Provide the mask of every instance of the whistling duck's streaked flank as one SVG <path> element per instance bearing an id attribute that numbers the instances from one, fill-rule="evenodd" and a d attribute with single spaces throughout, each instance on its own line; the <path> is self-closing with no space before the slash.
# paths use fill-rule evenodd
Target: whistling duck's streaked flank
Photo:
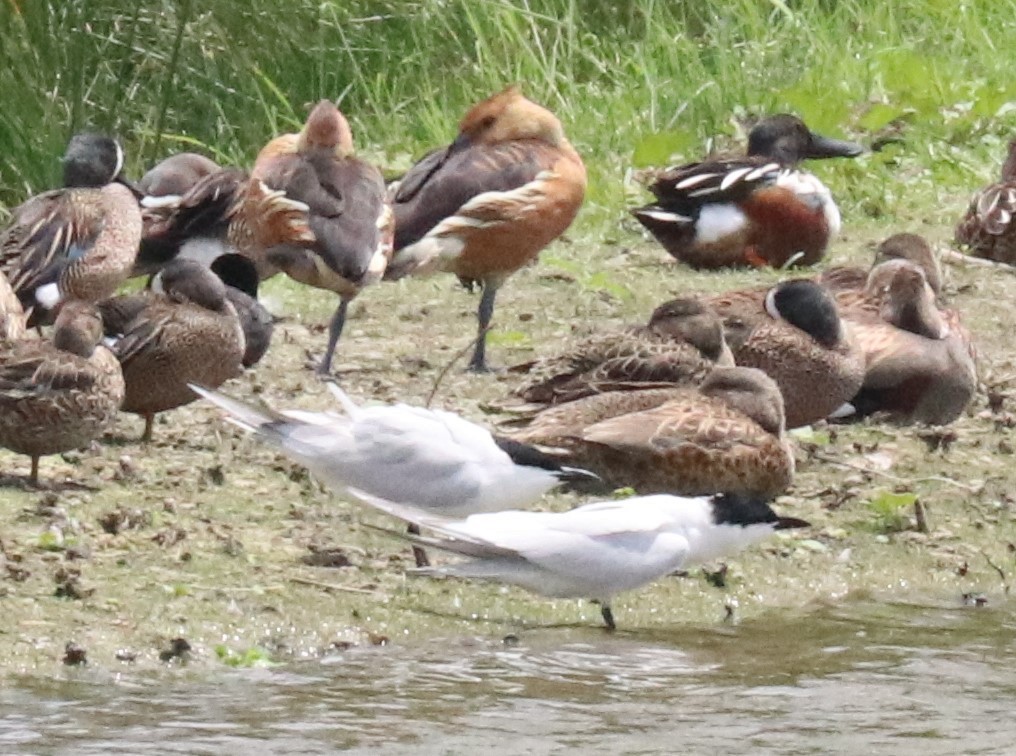
<path id="1" fill-rule="evenodd" d="M 193 383 L 214 387 L 239 374 L 245 349 L 244 335 L 236 311 L 226 295 L 226 287 L 218 277 L 201 264 L 191 260 L 175 260 L 155 277 L 152 290 L 109 300 L 101 304 L 107 335 L 112 339 L 112 349 L 122 367 L 127 390 L 121 410 L 144 416 L 146 424 L 142 440 L 150 441 L 155 414 L 184 405 L 198 398 L 187 385 Z"/>
<path id="2" fill-rule="evenodd" d="M 0 343 L 9 343 L 21 338 L 25 331 L 26 325 L 26 320 L 24 311 L 20 301 L 4 274 L 0 271 Z"/>
<path id="3" fill-rule="evenodd" d="M 71 139 L 64 161 L 65 189 L 50 191 L 31 198 L 14 210 L 11 224 L 0 239 L 0 256 L 2 268 L 26 310 L 34 310 L 32 321 L 38 322 L 61 301 L 75 299 L 94 302 L 111 295 L 126 278 L 133 265 L 141 235 L 141 213 L 135 196 L 122 177 L 123 151 L 113 139 L 90 134 L 80 134 Z"/>
<path id="4" fill-rule="evenodd" d="M 585 196 L 586 172 L 581 159 L 566 138 L 560 121 L 549 111 L 525 98 L 517 88 L 511 87 L 472 107 L 461 121 L 459 134 L 452 144 L 428 154 L 407 173 L 394 192 L 395 230 L 395 255 L 386 275 L 387 279 L 442 270 L 456 274 L 468 287 L 480 282 L 483 290 L 478 312 L 479 336 L 469 369 L 485 371 L 485 335 L 491 321 L 496 291 L 511 274 L 533 260 L 544 247 L 564 232 L 573 221 Z"/>
<path id="5" fill-rule="evenodd" d="M 773 534 L 776 530 L 807 527 L 809 523 L 796 518 L 778 516 L 763 499 L 725 494 L 695 498 L 660 495 L 592 503 L 564 512 L 506 511 L 473 515 L 461 521 L 449 520 L 421 510 L 365 496 L 363 501 L 394 516 L 437 533 L 434 537 L 408 537 L 418 544 L 465 556 L 469 560 L 415 571 L 419 574 L 479 579 L 515 585 L 545 596 L 564 598 L 587 598 L 600 602 L 602 618 L 610 631 L 616 627 L 610 603 L 617 594 L 634 590 L 679 569 L 729 556 Z"/>
<path id="6" fill-rule="evenodd" d="M 970 336 L 954 310 L 940 308 L 922 266 L 910 261 L 925 254 L 932 259 L 930 248 L 919 236 L 906 235 L 913 238 L 904 241 L 919 252 L 878 263 L 872 268 L 863 289 L 842 287 L 835 292 L 838 307 L 847 326 L 865 357 L 866 368 L 863 386 L 850 402 L 859 418 L 881 410 L 902 421 L 944 425 L 958 418 L 974 396 L 977 381 L 975 353 Z"/>
<path id="7" fill-rule="evenodd" d="M 349 303 L 363 287 L 380 281 L 391 259 L 394 229 L 394 219 L 382 175 L 378 169 L 355 156 L 350 128 L 343 114 L 330 101 L 322 100 L 311 112 L 301 132 L 273 139 L 259 154 L 252 174 L 274 189 L 285 191 L 288 198 L 307 204 L 310 228 L 316 240 L 312 245 L 290 246 L 273 249 L 269 255 L 270 262 L 292 278 L 304 284 L 334 292 L 339 296 L 339 304 L 330 323 L 328 344 L 318 370 L 321 374 L 329 374 L 335 349 L 343 329 Z"/>
<path id="8" fill-rule="evenodd" d="M 592 470 L 611 488 L 631 487 L 640 493 L 667 493 L 693 495 L 720 491 L 771 498 L 786 489 L 793 479 L 794 457 L 784 434 L 783 399 L 774 381 L 759 370 L 748 368 L 715 368 L 697 389 L 692 387 L 609 392 L 558 405 L 533 416 L 525 428 L 511 435 L 517 440 L 535 445 L 562 461 Z"/>
<path id="9" fill-rule="evenodd" d="M 786 114 L 765 118 L 750 131 L 746 158 L 704 161 L 658 171 L 649 187 L 657 202 L 631 211 L 674 258 L 700 269 L 750 265 L 782 267 L 789 264 L 813 264 L 822 258 L 829 241 L 840 229 L 840 215 L 828 189 L 814 176 L 795 167 L 804 159 L 859 156 L 863 149 L 857 144 L 823 137 L 810 131 L 800 119 Z"/>
<path id="10" fill-rule="evenodd" d="M 732 366 L 735 362 L 724 337 L 722 324 L 715 312 L 698 299 L 678 298 L 657 307 L 647 325 L 599 333 L 581 341 L 561 354 L 513 367 L 511 371 L 528 373 L 532 378 L 514 392 L 529 403 L 556 404 L 607 391 L 628 390 L 665 385 L 693 385 L 699 383 L 715 365 Z"/>
<path id="11" fill-rule="evenodd" d="M 1016 139 L 1009 142 L 1008 155 L 1002 168 L 1000 181 L 990 185 L 974 196 L 965 215 L 956 228 L 955 237 L 957 243 L 967 245 L 972 255 L 1000 262 L 1016 265 L 1016 189 Z"/>
<path id="12" fill-rule="evenodd" d="M 99 343 L 102 336 L 102 323 L 93 305 L 72 301 L 63 305 L 57 318 L 52 342 L 37 340 L 25 340 L 10 344 L 0 344 L 0 446 L 31 457 L 31 483 L 38 483 L 38 464 L 40 456 L 59 453 L 86 446 L 110 425 L 124 397 L 125 387 L 119 364 L 107 348 Z"/>
<path id="13" fill-rule="evenodd" d="M 783 395 L 787 427 L 792 428 L 812 423 L 827 417 L 855 395 L 864 380 L 864 357 L 842 323 L 831 295 L 815 282 L 801 279 L 782 282 L 775 287 L 741 290 L 711 297 L 707 301 L 723 319 L 726 337 L 737 365 L 759 368 L 775 380 Z"/>
<path id="14" fill-rule="evenodd" d="M 271 189 L 239 169 L 225 168 L 198 179 L 182 196 L 146 197 L 142 198 L 144 225 L 144 234 L 134 271 L 135 275 L 155 273 L 173 259 L 194 259 L 207 266 L 222 254 L 240 253 L 253 262 L 261 279 L 275 275 L 279 270 L 267 260 L 267 251 L 281 245 L 314 243 L 315 238 L 308 224 L 307 205 L 287 197 L 284 192 Z"/>

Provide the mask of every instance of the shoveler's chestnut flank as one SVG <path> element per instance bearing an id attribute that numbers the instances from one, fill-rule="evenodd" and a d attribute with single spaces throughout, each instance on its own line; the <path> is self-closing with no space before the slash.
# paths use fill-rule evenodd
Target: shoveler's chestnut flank
<path id="1" fill-rule="evenodd" d="M 782 492 L 792 481 L 795 460 L 784 435 L 783 400 L 774 381 L 756 368 L 715 368 L 697 389 L 691 387 L 608 392 L 548 408 L 534 417 L 527 428 L 511 435 L 517 440 L 537 445 L 567 464 L 580 465 L 596 473 L 612 488 L 631 486 L 641 493 L 664 492 L 689 495 L 721 492 L 754 495 L 769 498 Z"/>
<path id="2" fill-rule="evenodd" d="M 795 168 L 801 160 L 836 157 L 855 157 L 863 151 L 859 144 L 830 139 L 811 132 L 799 118 L 784 114 L 763 118 L 749 133 L 747 158 L 711 160 L 666 169 L 657 173 L 649 188 L 657 202 L 631 211 L 673 257 L 696 268 L 717 268 L 749 265 L 783 267 L 789 264 L 811 265 L 821 259 L 830 240 L 840 229 L 840 215 L 829 191 L 815 176 Z"/>
<path id="3" fill-rule="evenodd" d="M 308 224 L 306 204 L 287 198 L 284 192 L 271 189 L 258 179 L 251 178 L 242 170 L 225 168 L 198 179 L 183 195 L 146 196 L 140 201 L 143 206 L 144 232 L 133 275 L 153 274 L 175 258 L 198 260 L 207 266 L 223 254 L 237 253 L 249 258 L 254 264 L 260 278 L 267 278 L 279 271 L 266 260 L 267 251 L 279 245 L 313 243 L 315 238 Z"/>
<path id="4" fill-rule="evenodd" d="M 289 198 L 307 204 L 310 229 L 316 238 L 312 245 L 287 245 L 270 251 L 268 261 L 298 282 L 337 293 L 340 302 L 330 323 L 328 344 L 317 372 L 329 374 L 335 349 L 343 329 L 349 303 L 366 286 L 380 281 L 391 258 L 394 231 L 393 216 L 382 175 L 377 168 L 355 156 L 351 131 L 346 119 L 333 103 L 323 99 L 313 109 L 300 133 L 278 137 L 263 148 L 256 161 L 252 175 L 275 189 L 285 191 Z"/>
<path id="5" fill-rule="evenodd" d="M 244 335 L 234 307 L 228 300 L 223 282 L 207 268 L 194 260 L 174 260 L 154 278 L 152 290 L 109 300 L 102 305 L 105 330 L 114 341 L 112 349 L 122 367 L 127 390 L 121 410 L 144 416 L 146 421 L 142 441 L 150 441 L 155 414 L 184 405 L 198 398 L 188 387 L 190 383 L 214 387 L 239 374 L 245 347 Z"/>
<path id="6" fill-rule="evenodd" d="M 0 346 L 0 446 L 31 457 L 31 483 L 38 483 L 39 456 L 64 452 L 87 445 L 111 424 L 124 397 L 125 387 L 119 364 L 107 348 L 99 343 L 102 336 L 102 323 L 93 305 L 84 302 L 72 301 L 63 305 L 57 317 L 52 341 L 26 340 Z"/>
<path id="7" fill-rule="evenodd" d="M 573 221 L 585 196 L 586 172 L 582 160 L 566 138 L 560 121 L 549 111 L 525 98 L 514 86 L 472 107 L 461 121 L 459 134 L 452 144 L 431 153 L 415 165 L 400 182 L 393 196 L 396 223 L 395 254 L 385 278 L 442 270 L 456 274 L 466 285 L 481 283 L 483 290 L 478 312 L 479 336 L 469 369 L 486 371 L 485 336 L 493 313 L 496 291 L 512 273 L 532 261 L 545 246 L 564 232 Z"/>
<path id="8" fill-rule="evenodd" d="M 31 325 L 42 320 L 41 313 L 53 309 L 61 300 L 76 299 L 95 302 L 111 295 L 126 278 L 133 265 L 141 235 L 141 212 L 134 194 L 122 178 L 123 151 L 113 139 L 92 134 L 77 134 L 70 141 L 64 160 L 64 189 L 49 191 L 31 198 L 14 210 L 12 223 L 0 238 L 0 264 L 26 310 L 34 309 Z"/>
<path id="9" fill-rule="evenodd" d="M 608 391 L 631 390 L 663 386 L 696 385 L 716 366 L 734 366 L 733 357 L 726 343 L 720 318 L 707 306 L 695 298 L 678 298 L 656 307 L 647 325 L 600 333 L 583 340 L 561 354 L 513 367 L 512 372 L 528 372 L 533 378 L 514 392 L 526 401 L 544 404 L 557 404 Z"/>
<path id="10" fill-rule="evenodd" d="M 967 245 L 971 255 L 1009 264 L 1016 265 L 1016 177 L 1016 138 L 1009 143 L 1008 154 L 1001 171 L 1000 181 L 990 185 L 974 196 L 965 215 L 956 228 L 955 237 L 957 243 Z"/>
<path id="11" fill-rule="evenodd" d="M 856 344 L 843 326 L 832 297 L 820 286 L 811 280 L 797 279 L 783 282 L 774 287 L 740 290 L 710 297 L 706 300 L 724 321 L 725 334 L 737 365 L 761 369 L 774 379 L 782 392 L 788 429 L 809 424 L 829 416 L 854 396 L 861 386 L 864 378 L 864 358 Z"/>

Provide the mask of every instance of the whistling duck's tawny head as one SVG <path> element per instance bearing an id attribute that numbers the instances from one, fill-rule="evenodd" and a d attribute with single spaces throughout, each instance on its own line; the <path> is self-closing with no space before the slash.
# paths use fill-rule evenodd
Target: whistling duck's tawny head
<path id="1" fill-rule="evenodd" d="M 561 122 L 548 110 L 524 97 L 518 87 L 513 85 L 472 107 L 461 120 L 459 136 L 455 144 L 494 144 L 507 141 L 533 139 L 557 146 L 566 141 Z"/>
<path id="2" fill-rule="evenodd" d="M 351 129 L 345 117 L 331 101 L 323 99 L 313 108 L 297 138 L 296 150 L 301 153 L 311 150 L 333 151 L 336 157 L 347 157 L 354 152 Z"/>
<path id="3" fill-rule="evenodd" d="M 927 241 L 919 235 L 910 233 L 898 233 L 887 238 L 877 248 L 874 265 L 891 260 L 904 260 L 914 263 L 922 269 L 928 284 L 937 296 L 941 291 L 942 279 L 941 269 L 939 263 Z"/>

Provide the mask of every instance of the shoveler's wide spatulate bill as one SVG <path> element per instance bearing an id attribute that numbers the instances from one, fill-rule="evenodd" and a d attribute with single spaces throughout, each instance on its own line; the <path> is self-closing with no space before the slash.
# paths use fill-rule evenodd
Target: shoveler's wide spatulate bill
<path id="1" fill-rule="evenodd" d="M 511 87 L 472 107 L 461 121 L 459 134 L 452 144 L 428 154 L 404 176 L 393 193 L 396 224 L 394 257 L 385 277 L 390 279 L 441 270 L 456 274 L 466 285 L 481 284 L 483 290 L 478 312 L 480 335 L 469 367 L 475 371 L 486 371 L 485 335 L 492 318 L 496 291 L 511 274 L 533 260 L 545 246 L 562 234 L 573 221 L 585 196 L 586 172 L 582 160 L 566 138 L 560 121 L 549 111 L 524 97 L 518 88 Z"/>
<path id="2" fill-rule="evenodd" d="M 821 259 L 831 238 L 840 230 L 840 215 L 828 189 L 814 176 L 795 167 L 803 160 L 836 157 L 855 157 L 863 151 L 860 145 L 816 135 L 797 117 L 784 114 L 764 118 L 750 131 L 746 158 L 707 160 L 657 171 L 649 188 L 657 201 L 631 211 L 673 257 L 696 268 L 717 268 L 749 265 L 783 267 L 789 264 L 811 265 Z"/>

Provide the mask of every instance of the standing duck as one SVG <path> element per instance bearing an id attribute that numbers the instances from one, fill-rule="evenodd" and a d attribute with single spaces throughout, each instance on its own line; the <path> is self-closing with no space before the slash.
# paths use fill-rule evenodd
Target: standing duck
<path id="1" fill-rule="evenodd" d="M 264 147 L 256 160 L 252 175 L 274 189 L 285 191 L 288 198 L 307 204 L 310 228 L 316 240 L 312 245 L 281 247 L 270 251 L 268 261 L 296 281 L 336 293 L 340 302 L 330 322 L 328 344 L 318 368 L 320 375 L 330 372 L 335 349 L 343 329 L 350 301 L 365 287 L 380 280 L 391 258 L 394 229 L 394 219 L 382 175 L 377 168 L 355 156 L 350 128 L 344 115 L 329 100 L 322 100 L 313 109 L 300 133 L 277 137 Z"/>
<path id="2" fill-rule="evenodd" d="M 525 428 L 510 434 L 514 440 L 535 445 L 569 465 L 579 465 L 595 473 L 612 488 L 631 487 L 642 494 L 660 492 L 689 495 L 723 492 L 771 498 L 784 490 L 792 481 L 795 460 L 786 438 L 782 395 L 773 380 L 756 368 L 716 367 L 699 387 L 607 392 L 551 407 L 532 417 Z"/>
<path id="3" fill-rule="evenodd" d="M 734 366 L 733 357 L 724 337 L 723 326 L 715 312 L 695 298 L 677 298 L 655 308 L 647 325 L 630 327 L 619 331 L 599 333 L 582 340 L 564 353 L 513 367 L 512 372 L 527 372 L 532 378 L 513 392 L 529 403 L 559 404 L 601 392 L 700 383 L 715 365 Z"/>
<path id="4" fill-rule="evenodd" d="M 1007 157 L 1003 165 L 999 182 L 992 184 L 975 194 L 964 217 L 956 227 L 955 239 L 958 244 L 966 245 L 974 256 L 1009 264 L 1016 265 L 1016 224 L 1013 219 L 1016 214 L 1016 138 L 1009 142 Z"/>
<path id="5" fill-rule="evenodd" d="M 102 433 L 112 422 L 125 394 L 124 380 L 117 360 L 101 342 L 102 322 L 94 306 L 80 301 L 70 301 L 62 306 L 56 320 L 52 341 L 26 340 L 0 345 L 0 446 L 31 457 L 30 483 L 37 484 L 39 457 L 84 447 Z"/>
<path id="6" fill-rule="evenodd" d="M 765 118 L 749 131 L 747 154 L 745 158 L 710 160 L 669 168 L 656 173 L 649 190 L 656 196 L 656 202 L 631 211 L 673 257 L 696 268 L 717 268 L 749 265 L 783 267 L 792 264 L 812 265 L 821 259 L 831 238 L 840 230 L 840 215 L 828 189 L 816 177 L 795 167 L 804 159 L 858 156 L 863 150 L 860 145 L 816 135 L 798 117 L 782 114 Z"/>
<path id="7" fill-rule="evenodd" d="M 472 107 L 461 121 L 459 134 L 452 144 L 428 154 L 407 173 L 394 192 L 395 254 L 385 278 L 396 279 L 408 274 L 424 274 L 439 270 L 454 273 L 466 286 L 482 285 L 482 294 L 478 310 L 479 330 L 475 349 L 468 368 L 475 372 L 486 372 L 485 345 L 498 289 L 511 274 L 536 258 L 540 251 L 571 225 L 585 196 L 586 172 L 582 160 L 566 138 L 560 121 L 549 111 L 524 97 L 519 89 L 513 86 Z"/>
<path id="8" fill-rule="evenodd" d="M 145 417 L 144 441 L 151 441 L 155 414 L 187 404 L 199 397 L 187 386 L 191 383 L 214 388 L 240 373 L 245 347 L 244 335 L 235 309 L 227 297 L 225 284 L 207 268 L 196 261 L 183 259 L 171 262 L 154 278 L 151 291 L 114 298 L 101 304 L 106 332 L 113 343 L 112 349 L 122 367 L 127 389 L 121 410 Z"/>
<path id="9" fill-rule="evenodd" d="M 737 365 L 761 369 L 774 379 L 782 392 L 788 428 L 803 426 L 825 418 L 843 406 L 861 387 L 864 377 L 864 357 L 843 325 L 831 295 L 817 283 L 806 279 L 795 279 L 779 283 L 775 287 L 741 290 L 711 297 L 706 300 L 723 320 L 726 337 Z"/>
<path id="10" fill-rule="evenodd" d="M 30 324 L 38 323 L 63 300 L 72 299 L 96 302 L 111 295 L 127 277 L 133 265 L 141 236 L 141 212 L 135 195 L 122 176 L 123 151 L 113 139 L 92 134 L 78 134 L 71 139 L 64 160 L 64 189 L 49 191 L 31 198 L 14 210 L 12 222 L 0 238 L 0 264 L 26 311 L 32 311 Z"/>

